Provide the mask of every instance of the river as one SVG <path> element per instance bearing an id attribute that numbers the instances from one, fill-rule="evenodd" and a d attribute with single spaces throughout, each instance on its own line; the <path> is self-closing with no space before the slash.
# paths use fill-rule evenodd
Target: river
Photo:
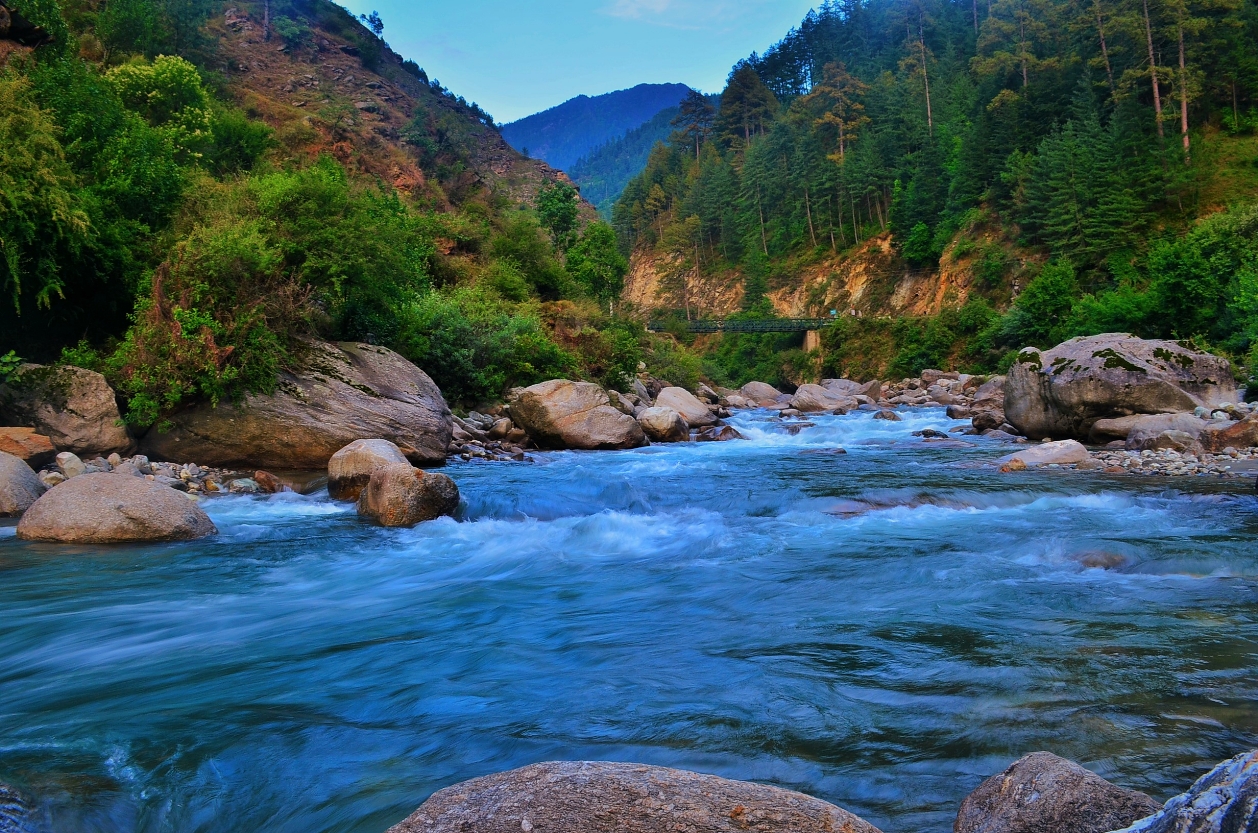
<path id="1" fill-rule="evenodd" d="M 371 528 L 325 496 L 224 497 L 204 503 L 222 534 L 195 544 L 80 550 L 19 542 L 11 525 L 0 528 L 0 776 L 37 799 L 37 832 L 381 833 L 441 787 L 476 776 L 551 759 L 604 759 L 674 766 L 789 787 L 833 801 L 892 833 L 947 833 L 964 794 L 1022 754 L 1046 748 L 1164 801 L 1221 759 L 1258 745 L 1258 505 L 1246 482 L 1123 477 L 1055 471 L 999 475 L 989 463 L 1011 449 L 995 442 L 925 442 L 911 433 L 958 426 L 936 409 L 906 413 L 903 423 L 877 422 L 867 414 L 822 418 L 794 437 L 759 411 L 734 418 L 748 442 L 656 447 L 629 452 L 536 454 L 533 464 L 472 463 L 448 467 L 465 497 L 461 516 L 402 531 Z"/>

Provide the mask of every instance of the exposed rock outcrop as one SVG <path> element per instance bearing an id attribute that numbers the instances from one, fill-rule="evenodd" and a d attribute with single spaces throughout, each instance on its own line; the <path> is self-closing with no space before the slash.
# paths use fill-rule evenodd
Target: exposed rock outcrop
<path id="1" fill-rule="evenodd" d="M 642 410 L 637 417 L 638 421 L 647 437 L 653 442 L 666 443 L 686 442 L 689 438 L 689 427 L 681 415 L 671 408 L 661 407 L 650 407 Z"/>
<path id="2" fill-rule="evenodd" d="M 1189 791 L 1170 800 L 1161 811 L 1149 818 L 1136 822 L 1118 833 L 1248 833 L 1258 829 L 1258 750 L 1236 756 L 1221 764 L 1197 781 Z"/>
<path id="3" fill-rule="evenodd" d="M 1007 420 L 1030 439 L 1069 438 L 1085 440 L 1096 421 L 1132 415 L 1189 412 L 1200 406 L 1210 407 L 1236 400 L 1236 385 L 1227 362 L 1222 358 L 1188 349 L 1175 342 L 1142 340 L 1126 334 L 1106 334 L 1070 340 L 1046 352 L 1027 347 L 1018 355 L 1006 379 L 1004 409 Z"/>
<path id="4" fill-rule="evenodd" d="M 0 385 L 0 424 L 32 428 L 49 439 L 57 450 L 87 455 L 127 454 L 135 448 L 135 442 L 123 425 L 115 394 L 103 376 L 93 371 L 70 366 L 53 367 L 28 364 L 21 367 L 17 375 L 7 385 Z"/>
<path id="5" fill-rule="evenodd" d="M 0 517 L 15 517 L 23 515 L 39 498 L 47 489 L 34 470 L 21 459 L 11 454 L 0 452 Z"/>
<path id="6" fill-rule="evenodd" d="M 241 404 L 222 403 L 216 408 L 204 403 L 172 416 L 169 431 L 150 430 L 141 443 L 145 453 L 154 459 L 194 459 L 205 465 L 259 467 L 269 469 L 324 469 L 335 452 L 363 437 L 387 439 L 398 446 L 409 461 L 417 465 L 443 464 L 453 431 L 453 417 L 439 389 L 423 371 L 394 352 L 378 346 L 355 343 L 325 344 L 313 343 L 300 371 L 282 374 L 275 394 L 247 396 Z"/>
<path id="7" fill-rule="evenodd" d="M 1118 787 L 1074 763 L 1046 752 L 1038 752 L 1023 757 L 1003 772 L 986 780 L 963 801 L 953 828 L 954 833 L 1107 833 L 1149 816 L 1160 808 L 1157 802 L 1145 794 Z"/>
<path id="8" fill-rule="evenodd" d="M 669 768 L 631 764 L 595 762 L 542 763 L 457 784 L 435 793 L 411 816 L 388 833 L 515 833 L 535 831 L 539 833 L 717 833 L 754 830 L 763 833 L 876 833 L 876 828 L 839 807 L 794 791 Z"/>
<path id="9" fill-rule="evenodd" d="M 18 537 L 26 540 L 75 544 L 103 544 L 191 540 L 215 534 L 217 529 L 202 509 L 186 496 L 167 486 L 145 479 L 119 473 L 89 473 L 70 479 L 47 492 L 26 511 L 17 528 Z"/>
<path id="10" fill-rule="evenodd" d="M 641 447 L 648 442 L 637 420 L 613 407 L 603 389 L 593 383 L 553 380 L 523 389 L 510 405 L 511 417 L 515 423 L 522 427 L 538 447 L 552 449 L 614 450 Z"/>
<path id="11" fill-rule="evenodd" d="M 393 464 L 410 464 L 406 457 L 397 445 L 387 440 L 375 439 L 363 439 L 351 443 L 334 454 L 328 464 L 328 491 L 333 500 L 356 501 L 369 480 L 374 469 Z"/>
<path id="12" fill-rule="evenodd" d="M 699 428 L 715 425 L 718 420 L 711 412 L 705 404 L 692 394 L 680 387 L 669 387 L 662 390 L 655 399 L 655 406 L 669 408 L 680 414 L 690 427 Z"/>
<path id="13" fill-rule="evenodd" d="M 457 485 L 444 474 L 423 471 L 403 462 L 378 467 L 371 472 L 369 480 L 358 499 L 358 513 L 386 527 L 409 527 L 444 516 L 453 514 L 458 508 L 460 497 Z"/>

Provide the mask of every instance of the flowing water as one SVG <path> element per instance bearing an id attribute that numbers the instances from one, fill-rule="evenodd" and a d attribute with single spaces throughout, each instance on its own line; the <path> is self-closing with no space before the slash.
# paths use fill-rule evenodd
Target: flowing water
<path id="1" fill-rule="evenodd" d="M 750 442 L 540 455 L 534 463 L 450 466 L 465 499 L 462 517 L 403 531 L 373 529 L 324 496 L 227 497 L 204 504 L 222 533 L 201 543 L 88 551 L 25 544 L 0 527 L 0 781 L 17 785 L 37 804 L 35 829 L 60 831 L 264 831 L 382 833 L 437 789 L 461 780 L 546 759 L 606 759 L 675 766 L 796 788 L 843 805 L 891 833 L 948 832 L 958 803 L 980 780 L 1025 753 L 1043 748 L 1085 763 L 1105 776 L 1165 800 L 1218 761 L 1258 744 L 1258 503 L 1246 482 L 1121 478 L 1056 471 L 1000 475 L 989 465 L 1009 446 L 921 441 L 912 431 L 957 425 L 932 409 L 891 424 L 862 415 L 822 418 L 794 437 L 760 412 L 735 419 Z"/>

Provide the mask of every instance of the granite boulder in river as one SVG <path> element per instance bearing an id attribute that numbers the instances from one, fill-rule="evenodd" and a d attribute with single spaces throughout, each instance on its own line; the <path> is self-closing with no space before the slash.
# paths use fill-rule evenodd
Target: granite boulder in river
<path id="1" fill-rule="evenodd" d="M 91 473 L 72 478 L 47 491 L 24 514 L 16 529 L 19 538 L 31 541 L 73 544 L 109 544 L 192 540 L 214 534 L 218 531 L 207 515 L 193 500 L 169 487 L 141 477 L 118 473 Z"/>
<path id="2" fill-rule="evenodd" d="M 612 406 L 606 392 L 594 383 L 552 380 L 523 389 L 510 404 L 511 419 L 526 431 L 530 439 L 540 448 L 553 449 L 608 450 L 636 448 L 647 444 L 647 440 L 637 420 Z"/>

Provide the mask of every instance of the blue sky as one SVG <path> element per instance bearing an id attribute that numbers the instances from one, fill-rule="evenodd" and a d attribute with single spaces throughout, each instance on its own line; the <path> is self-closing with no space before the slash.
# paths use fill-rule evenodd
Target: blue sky
<path id="1" fill-rule="evenodd" d="M 644 83 L 684 83 L 707 92 L 719 92 L 733 63 L 754 51 L 762 51 L 799 23 L 817 0 L 511 0 L 341 0 L 355 14 L 378 10 L 385 24 L 385 38 L 400 54 L 412 59 L 452 91 L 478 103 L 503 124 L 560 103 L 579 94 L 595 95 Z"/>

